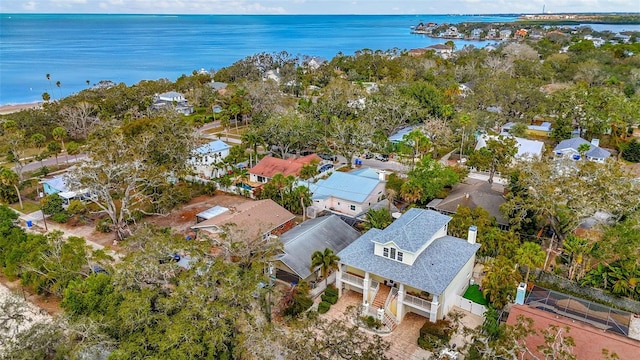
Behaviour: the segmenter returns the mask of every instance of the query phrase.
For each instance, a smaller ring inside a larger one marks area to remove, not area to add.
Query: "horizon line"
[[[530,15],[542,15],[595,14],[605,15],[609,14],[640,15],[640,12],[611,11],[605,12],[550,12],[546,13],[538,12],[506,13],[406,13],[370,13],[366,14],[354,13],[247,13],[243,14],[237,13],[135,13],[101,12],[0,12],[1,15],[142,15],[165,16],[209,16],[213,15],[230,16],[244,16],[248,15],[257,16],[381,16],[420,16],[424,15],[443,16],[490,16],[488,15],[501,16]]]

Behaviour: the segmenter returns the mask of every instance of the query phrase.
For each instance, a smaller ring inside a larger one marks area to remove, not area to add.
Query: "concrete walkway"
[[[62,232],[65,239],[71,236],[80,237],[85,239],[86,244],[95,250],[104,250],[110,256],[117,260],[122,259],[122,254],[116,252],[110,249],[107,249],[101,244],[91,241],[89,237],[90,235],[85,228],[79,229],[77,231],[61,227],[59,224],[49,220],[46,221],[46,231],[42,212],[41,210],[28,214],[23,214],[17,211],[20,216],[19,219],[25,221],[20,223],[20,226],[24,228],[27,232],[43,234],[47,232],[58,231]],[[26,226],[27,221],[31,221],[34,226],[28,227]]]
[[[402,321],[392,333],[386,335],[382,335],[384,340],[389,342],[391,346],[387,354],[390,358],[398,360],[418,360],[429,359],[432,353],[419,347],[417,341],[419,335],[420,329],[427,320],[425,317],[412,313],[407,313]],[[345,314],[346,311],[349,306],[359,306],[362,302],[362,295],[354,291],[346,291],[334,306],[333,304],[327,313],[320,315],[324,319],[331,320],[350,321]],[[470,339],[464,337],[462,327],[475,328],[483,323],[484,319],[480,316],[476,315],[455,306],[452,310],[463,314],[460,331],[452,336],[451,343],[459,347],[464,346]]]

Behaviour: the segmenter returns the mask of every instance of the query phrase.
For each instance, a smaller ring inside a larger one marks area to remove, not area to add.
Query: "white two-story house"
[[[227,144],[220,140],[214,140],[195,149],[190,160],[190,163],[197,177],[208,180],[219,177],[223,175],[225,171],[220,165],[224,159],[228,156],[231,147]]]
[[[371,229],[338,254],[340,258],[336,282],[340,295],[347,289],[361,293],[364,312],[377,316],[390,329],[401,322],[406,313],[411,312],[424,316],[433,322],[443,318],[456,303],[457,295],[462,295],[467,288],[472,275],[476,252],[480,246],[476,242],[477,230],[475,226],[470,227],[468,240],[447,235],[447,227],[451,217],[434,211],[414,208],[409,210],[383,230]]]

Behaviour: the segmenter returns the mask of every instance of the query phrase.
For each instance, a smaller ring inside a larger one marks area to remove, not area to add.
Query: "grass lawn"
[[[463,298],[473,301],[475,303],[483,305],[487,305],[489,303],[488,302],[480,290],[478,284],[474,284],[474,285],[469,286],[465,293],[464,292]]]
[[[27,201],[23,201],[24,209],[21,209],[19,203],[15,203],[10,205],[10,207],[25,214],[28,214],[40,210],[40,206],[37,204]]]

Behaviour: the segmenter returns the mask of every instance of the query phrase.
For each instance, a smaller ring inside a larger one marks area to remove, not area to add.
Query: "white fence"
[[[472,301],[464,298],[460,295],[456,295],[456,305],[464,310],[472,313],[476,315],[483,316],[485,311],[487,310],[485,306],[475,303]]]

